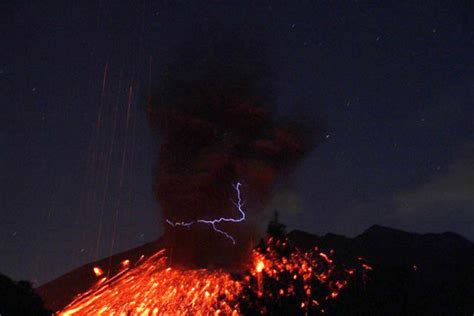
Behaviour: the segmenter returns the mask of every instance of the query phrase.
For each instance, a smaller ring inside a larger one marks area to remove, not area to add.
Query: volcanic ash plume
[[[261,88],[260,73],[256,73],[252,67],[227,66],[220,63],[207,63],[202,70],[168,74],[161,82],[159,91],[152,97],[149,106],[150,122],[160,142],[160,151],[156,170],[155,191],[165,219],[178,225],[165,225],[165,238],[168,242],[171,258],[174,262],[194,266],[220,266],[242,262],[241,257],[243,253],[250,250],[253,241],[258,241],[255,227],[264,205],[271,193],[273,185],[280,175],[284,174],[313,147],[315,130],[313,126],[301,121],[292,121],[277,119],[272,111],[273,106],[266,90]],[[221,222],[214,226],[196,222],[201,219],[240,218],[236,186],[240,182],[240,189],[246,220],[239,223]],[[224,232],[235,239],[235,244],[228,238],[217,230]]]

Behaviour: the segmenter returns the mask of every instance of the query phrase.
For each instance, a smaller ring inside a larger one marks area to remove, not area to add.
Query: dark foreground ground
[[[324,251],[334,250],[336,258],[343,261],[362,256],[369,262],[373,269],[365,280],[359,280],[340,295],[329,314],[334,315],[474,315],[474,244],[462,237],[453,233],[433,234],[414,234],[379,226],[373,226],[357,237],[352,238],[331,234],[319,236],[299,231],[290,232],[286,237],[300,249],[310,248],[316,245]],[[127,258],[133,263],[143,255],[148,256],[162,248],[162,242],[158,240],[134,249],[80,267],[38,288],[34,291],[27,282],[14,282],[4,276],[0,276],[0,315],[48,315],[46,309],[57,310],[65,306],[75,295],[88,289],[97,280],[92,271],[93,266],[109,267],[107,273],[114,274],[119,268],[119,263]]]

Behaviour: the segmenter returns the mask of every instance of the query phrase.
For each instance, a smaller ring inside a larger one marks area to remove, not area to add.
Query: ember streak
[[[303,252],[293,247],[285,240],[270,240],[253,251],[251,255],[252,262],[246,270],[238,272],[232,272],[221,270],[197,269],[183,269],[170,267],[164,249],[149,258],[140,260],[132,267],[128,261],[124,261],[122,271],[110,278],[98,276],[98,282],[88,291],[80,295],[63,310],[58,312],[59,315],[89,315],[96,314],[119,315],[223,315],[272,314],[276,311],[288,311],[294,314],[305,314],[324,313],[354,277],[355,273],[370,268],[357,265],[350,267],[335,264],[331,254],[322,253],[316,248]]]
[[[262,82],[265,72],[258,61],[253,65],[241,64],[243,56],[231,56],[242,52],[224,45],[220,60],[202,59],[206,66],[192,58],[191,65],[182,65],[165,76],[160,84],[160,90],[150,94],[147,109],[151,126],[160,142],[160,151],[155,172],[155,192],[167,225],[163,236],[166,249],[136,263],[123,262],[121,272],[110,278],[98,267],[92,271],[98,279],[97,284],[70,303],[59,315],[86,315],[97,314],[120,315],[219,315],[272,314],[272,308],[283,308],[293,314],[307,313],[324,310],[329,302],[334,300],[351,279],[353,271],[335,264],[331,256],[314,249],[303,253],[283,240],[268,239],[265,244],[253,249],[254,242],[262,234],[257,228],[264,208],[279,178],[285,178],[291,170],[321,139],[323,128],[301,118],[289,120],[278,117],[275,112],[275,98]],[[236,179],[241,180],[234,187],[238,200],[230,202],[231,191],[227,184]],[[223,234],[237,246],[228,252],[229,242],[223,238],[215,238],[215,232]],[[241,217],[230,217],[226,212],[235,206]],[[252,213],[244,213],[241,188],[248,206]],[[215,230],[204,229],[197,223],[209,225]]]

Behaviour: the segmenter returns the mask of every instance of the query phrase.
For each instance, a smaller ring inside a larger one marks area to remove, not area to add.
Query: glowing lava
[[[94,266],[93,271],[96,276],[100,276],[104,273],[102,269],[98,267],[95,267]]]
[[[110,279],[103,277],[88,291],[80,295],[62,311],[58,312],[59,315],[213,315],[271,314],[276,310],[307,314],[321,313],[339,294],[348,284],[353,277],[355,269],[335,265],[329,255],[316,250],[301,252],[289,245],[287,241],[276,241],[269,239],[265,245],[252,252],[252,262],[248,270],[232,274],[222,270],[199,269],[195,270],[178,269],[167,265],[167,260],[164,249],[133,266],[128,262],[122,265],[122,271]],[[359,266],[360,270],[371,268]]]
[[[233,280],[229,274],[221,271],[211,271],[203,269],[197,270],[183,270],[167,267],[163,250],[131,269],[127,267],[111,279],[103,278],[87,292],[79,296],[58,315],[94,315],[98,314],[111,315],[179,315],[183,314],[204,315],[219,313],[230,315],[238,313],[235,302],[241,291],[241,284]]]

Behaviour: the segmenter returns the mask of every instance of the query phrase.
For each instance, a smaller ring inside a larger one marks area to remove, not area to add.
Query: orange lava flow
[[[297,308],[307,314],[316,311],[323,311],[323,305],[327,302],[335,299],[346,286],[355,270],[336,267],[329,256],[314,249],[308,252],[300,252],[293,248],[286,254],[286,243],[269,241],[264,249],[252,251],[252,264],[250,268],[238,275],[221,270],[197,269],[180,269],[167,266],[167,259],[163,250],[133,266],[127,260],[122,263],[122,271],[111,278],[103,277],[88,291],[80,295],[56,315],[215,315],[272,314],[272,307],[292,311],[290,304],[297,301]]]
[[[146,315],[217,315],[221,313],[228,315],[237,314],[237,309],[229,303],[234,302],[241,289],[239,282],[233,281],[229,274],[219,271],[210,271],[205,269],[193,270],[180,270],[166,267],[166,258],[163,250],[134,267],[127,268],[109,280],[103,278],[91,289],[78,297],[62,311],[58,314],[60,315]]]

